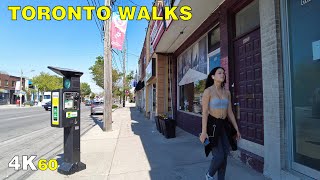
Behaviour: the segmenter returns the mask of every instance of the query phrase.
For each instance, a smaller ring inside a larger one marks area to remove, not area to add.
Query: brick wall
[[[7,90],[15,90],[15,85],[17,81],[20,81],[20,77],[12,76],[5,74],[0,74],[0,78],[1,82],[0,88]],[[23,77],[22,80],[23,85],[25,84],[25,80]],[[8,83],[8,86],[5,85],[7,79]],[[14,81],[14,86],[12,86],[12,82]],[[24,86],[23,87],[24,89]]]
[[[10,85],[9,79],[10,81],[10,76],[5,74],[0,74],[0,78],[1,82],[0,88],[8,90],[7,89],[7,87],[5,86],[5,82],[7,79]]]
[[[183,112],[179,111],[177,111],[177,125],[182,129],[196,136],[198,136],[201,131],[201,127],[202,123],[201,121],[203,119],[199,116],[197,116]]]
[[[280,179],[281,173],[281,132],[285,129],[281,125],[281,121],[283,121],[284,114],[283,91],[283,73],[282,68],[281,53],[280,29],[279,0],[260,0],[260,13],[261,35],[261,44],[262,66],[263,85],[264,119],[264,143],[265,147],[264,160],[265,164],[264,167],[264,174],[273,179]]]

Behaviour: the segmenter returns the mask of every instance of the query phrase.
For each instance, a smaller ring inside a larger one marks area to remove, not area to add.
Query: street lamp
[[[21,68],[21,70],[20,84],[20,85],[19,100],[20,98],[19,107],[22,107],[22,82],[23,72]],[[34,70],[30,70],[32,71],[28,71],[30,72],[34,72]]]

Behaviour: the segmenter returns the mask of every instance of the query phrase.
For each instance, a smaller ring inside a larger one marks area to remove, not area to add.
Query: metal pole
[[[125,91],[126,83],[126,71],[125,67],[126,57],[126,42],[124,43],[123,58],[123,75],[124,73],[123,78],[123,107],[125,107],[125,105],[126,97],[125,99],[126,93],[126,89]]]
[[[23,73],[21,68],[21,72],[20,83],[20,88],[19,98],[20,100],[19,105],[21,108],[22,104],[22,79]]]
[[[109,19],[105,21],[104,36],[104,116],[103,131],[111,131],[112,129],[112,63],[111,50],[110,33],[111,19]],[[111,8],[110,5],[110,0],[105,0],[105,6],[107,6]]]

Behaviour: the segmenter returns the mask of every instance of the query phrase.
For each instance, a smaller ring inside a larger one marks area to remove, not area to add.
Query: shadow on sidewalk
[[[90,116],[92,120],[93,120],[95,124],[99,126],[102,131],[103,129],[103,118],[102,118],[95,116],[91,116],[93,115]]]
[[[198,180],[205,179],[205,175],[209,167],[211,161],[211,157],[205,157],[204,148],[197,137],[179,128],[176,128],[176,138],[167,139],[157,131],[155,122],[145,118],[136,107],[130,107],[131,122],[131,129],[135,135],[139,136],[146,157],[150,167],[149,175],[151,180],[166,179],[183,179]],[[256,180],[265,179],[263,175],[250,169],[240,162],[230,159],[228,162],[226,175],[226,179],[258,179]]]
[[[149,172],[150,179],[204,179],[204,175],[206,171],[209,164],[210,159],[205,158],[202,146],[196,139],[196,137],[178,128],[176,130],[176,137],[171,139],[167,139],[161,134],[157,131],[156,127],[155,122],[145,118],[141,112],[135,107],[130,107],[131,116],[131,120],[136,122],[135,123],[131,123],[131,127],[134,134],[139,136],[151,169]]]

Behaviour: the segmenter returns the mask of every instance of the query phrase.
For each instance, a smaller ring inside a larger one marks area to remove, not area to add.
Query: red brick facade
[[[0,74],[0,79],[1,83],[0,85],[0,89],[11,90],[15,90],[15,86],[17,81],[20,81],[20,77],[13,76],[5,74]],[[25,80],[24,78],[22,79],[23,85],[25,84]],[[8,85],[6,85],[6,80],[8,83]]]
[[[226,89],[230,89],[230,88],[235,80],[235,74],[233,60],[234,55],[233,46],[234,41],[235,37],[235,30],[234,15],[243,8],[247,5],[253,1],[253,0],[236,1],[226,0],[216,11],[212,13],[184,43],[174,52],[174,56],[177,57],[186,49],[189,47],[218,23],[220,28],[220,43],[221,61],[221,65],[226,71],[227,81],[226,85]],[[174,111],[175,117],[177,121],[177,125],[188,132],[197,136],[201,130],[201,117],[197,116],[187,113],[177,111],[177,99],[174,99],[175,106]],[[263,172],[264,161],[262,157],[256,155],[244,150],[240,150],[241,154],[239,158],[254,169],[260,172]],[[174,89],[173,93],[174,97],[178,98],[176,94],[177,90],[176,78],[176,72],[175,74],[175,82]]]

